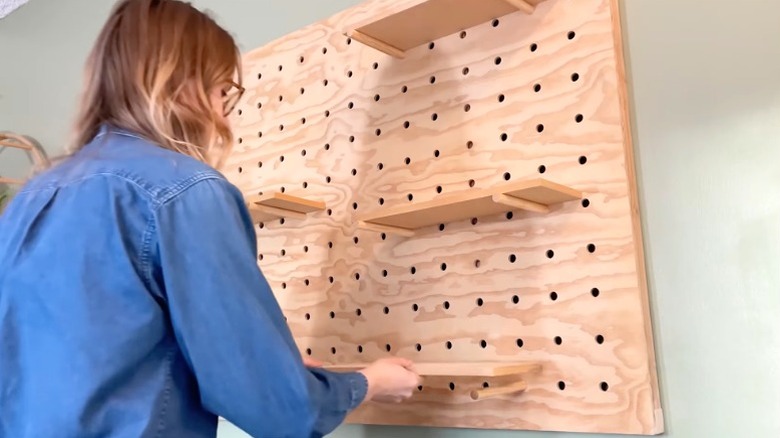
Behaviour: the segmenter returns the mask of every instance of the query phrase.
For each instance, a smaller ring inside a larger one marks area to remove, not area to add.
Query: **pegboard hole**
[[[284,225],[285,221],[284,217],[283,219],[282,217],[279,221],[280,225]]]
[[[281,188],[280,186],[280,191],[281,193],[285,193],[286,189],[283,185]]]
[[[554,291],[550,293],[550,298],[552,301],[556,301],[558,299],[558,295],[557,292]]]
[[[334,347],[331,348],[331,353],[335,355],[336,353],[336,348]]]
[[[305,314],[305,319],[308,320],[312,319],[311,318],[311,315],[308,313]]]
[[[545,173],[546,171],[546,166],[544,165],[540,165],[538,168],[538,172],[541,174]]]
[[[259,167],[257,168],[262,168],[263,164],[262,161],[258,161],[257,166]]]
[[[600,385],[601,390],[605,392],[608,391],[609,387],[608,383],[606,382],[601,382]]]
[[[451,349],[453,348],[453,345],[451,341],[446,341],[445,345],[446,349],[450,350]]]
[[[602,344],[604,343],[605,339],[603,335],[597,335],[595,338],[595,339],[598,344]]]
[[[374,62],[372,65],[372,68],[375,70],[377,70],[379,66],[379,63],[378,62]]]
[[[283,66],[282,65],[278,65],[278,71],[282,71],[283,70]]]
[[[237,140],[238,143],[241,144],[243,143],[243,138],[239,137]]]
[[[262,105],[263,106],[261,102],[258,102],[257,105],[257,109],[262,109]]]
[[[470,188],[475,186],[475,180],[471,179],[470,179],[468,183]]]
[[[587,249],[589,253],[594,253],[596,250],[596,245],[592,243],[591,243],[587,245]]]
[[[436,77],[434,76],[430,76],[429,81],[430,84],[434,84],[436,81]]]
[[[380,170],[382,170],[384,166],[383,163],[378,163],[377,165],[377,169]]]
[[[471,224],[473,225],[477,225],[478,223],[478,218],[475,217],[471,219]]]
[[[350,143],[354,142],[355,141],[355,137],[354,135],[350,135],[348,139]]]
[[[387,270],[383,270],[382,272],[382,276],[385,277],[389,276],[388,275],[388,271]]]
[[[386,240],[387,237],[386,233],[381,233],[381,240]]]
[[[469,112],[471,109],[471,105],[469,104],[465,104],[463,110],[464,108],[464,112]]]
[[[419,310],[419,305],[415,303],[415,304],[412,305],[412,309],[415,313],[416,312]]]
[[[433,50],[435,46],[435,43],[434,42],[430,42],[428,46],[429,50]]]
[[[282,255],[280,256],[285,256],[286,254],[286,250],[284,249],[282,249],[280,253]]]
[[[576,34],[574,31],[569,31],[567,35],[567,37],[569,40],[573,40],[575,38]]]
[[[302,96],[305,92],[305,88],[301,87],[300,89],[300,93]]]
[[[598,297],[600,294],[600,290],[597,288],[592,288],[591,291],[591,295],[594,297]]]
[[[303,249],[306,254],[309,250],[309,247],[308,246],[304,246]]]
[[[524,342],[521,338],[517,338],[516,340],[516,344],[518,348],[522,348],[524,344]]]
[[[543,124],[538,124],[536,127],[536,131],[540,133],[544,131],[545,128]]]
[[[464,75],[464,76],[469,74],[470,70],[468,67],[464,67],[462,70],[462,75]]]
[[[482,306],[484,305],[484,300],[482,298],[478,298],[476,301],[477,306],[481,307]]]
[[[565,390],[566,386],[565,382],[561,381],[558,382],[558,387],[561,391]]]
[[[416,267],[412,266],[410,269],[410,271],[412,275],[416,274],[417,270]]]
[[[329,283],[333,284],[335,282],[335,278],[333,276],[329,276]]]
[[[324,113],[324,114],[326,118],[330,116],[330,111],[328,110],[327,109]]]
[[[450,303],[449,301],[445,301],[444,300],[443,305],[445,309],[449,309],[450,307]]]
[[[331,183],[332,179],[332,177],[328,176],[326,176],[326,183]]]
[[[358,353],[363,353],[363,349],[362,345],[358,345],[357,348]]]
[[[439,224],[439,228],[438,226],[439,231],[444,231],[445,227],[445,224],[441,223],[443,224]]]
[[[313,355],[312,354],[312,350],[309,348],[306,349],[306,354],[309,356]]]
[[[300,56],[299,58],[299,62],[302,63],[303,63],[305,59],[304,56]]]
[[[554,341],[556,345],[560,345],[562,344],[563,340],[560,336],[556,336],[554,339]]]
[[[580,156],[578,160],[579,164],[582,165],[586,164],[587,162],[587,157],[585,156]]]
[[[539,83],[535,84],[533,88],[536,93],[540,92],[542,88],[541,84],[537,84]]]
[[[259,80],[262,79],[262,73],[258,73],[257,75],[257,79]]]
[[[554,256],[554,251],[550,249],[551,250],[547,250],[546,253],[547,258],[552,259]]]
[[[385,314],[389,314],[390,310],[389,307],[385,306],[383,310],[384,315]]]
[[[283,101],[283,96],[281,95],[278,96],[278,101],[281,102]]]
[[[415,347],[418,352],[420,352],[422,349],[422,345],[418,343],[417,343]]]
[[[508,137],[508,134],[506,133],[502,133],[500,136],[501,141],[507,141]]]
[[[354,107],[354,102],[349,102],[347,106],[349,110],[350,109],[353,109]]]
[[[239,166],[238,169],[238,173],[242,173],[243,169],[243,168]]]
[[[487,341],[483,339],[483,340],[480,341],[480,345],[483,349],[487,348]]]
[[[326,54],[328,50],[327,47],[323,47],[321,51],[323,53],[321,54]]]
[[[440,156],[440,152],[438,149],[434,151],[434,157],[438,158]]]
[[[499,56],[494,59],[495,66],[496,65],[500,65],[502,62],[502,57]]]
[[[467,32],[465,31],[461,31],[460,36],[461,39],[463,39],[467,36]]]
[[[378,205],[383,205],[385,201],[384,198],[379,198],[378,202],[380,204]]]
[[[454,382],[450,382],[449,385],[449,389],[452,391],[456,390],[455,389],[455,384]]]
[[[287,288],[287,284],[283,282],[281,285],[282,289],[286,289]]]
[[[441,263],[440,268],[442,271],[446,271],[447,268],[447,264],[445,263]]]
[[[354,75],[353,74],[352,70],[348,70],[346,74],[348,78],[350,78]]]
[[[359,273],[355,273],[354,276],[355,280],[360,280],[360,275]]]
[[[519,296],[517,295],[513,295],[512,300],[512,301],[514,304],[518,304],[519,302]]]
[[[580,123],[584,120],[584,116],[581,114],[577,114],[575,117],[575,121],[576,123]]]
[[[355,312],[357,316],[361,316],[362,314],[362,310],[359,308],[357,308]]]
[[[499,24],[500,23],[498,19],[494,19],[492,22],[492,26],[495,27],[497,27]]]
[[[374,100],[378,102],[381,98],[382,97],[378,94],[375,94],[374,96]]]
[[[437,193],[442,193],[443,189],[442,186],[437,186],[436,189]]]
[[[572,74],[571,77],[572,82],[576,82],[580,79],[580,75],[576,72]]]
[[[285,158],[283,155],[279,157],[279,161],[282,162],[284,162]]]
[[[411,193],[407,195],[407,199],[410,201],[414,200],[413,199],[413,193],[412,195]]]
[[[378,136],[380,136],[382,132],[381,129],[377,128],[375,131],[375,135]]]
[[[589,199],[586,198],[581,201],[581,205],[585,208],[589,207],[590,203]]]
[[[327,79],[323,79],[323,86],[327,86],[329,84],[329,80]]]
[[[501,103],[505,101],[505,95],[503,94],[499,94],[497,97],[498,102]]]
[[[306,149],[304,149],[301,151],[301,155],[303,156],[306,156],[307,152]]]
[[[259,254],[258,257],[260,261],[263,261],[264,257],[264,255],[263,254]]]
[[[359,239],[356,235],[354,238],[353,236],[353,240],[354,244],[358,244],[359,243]]]
[[[536,43],[532,43],[529,48],[530,48],[530,51],[533,52],[537,51],[538,47],[538,44]]]
[[[331,241],[332,242],[328,242],[328,246],[329,248],[333,248],[333,242]]]
[[[408,86],[405,85],[401,87],[402,94],[403,93],[407,93],[408,89]]]
[[[305,279],[304,282],[305,286],[309,286],[310,285],[310,281],[309,279]]]
[[[508,180],[507,181],[511,179],[511,174],[509,172],[505,172],[503,175],[504,180]]]
[[[507,220],[511,220],[513,217],[513,213],[514,212],[511,211],[507,212],[505,216]]]
[[[477,259],[474,262],[474,264],[475,268],[479,268],[481,265],[481,260]]]
[[[431,115],[431,119],[434,121],[438,120],[438,115],[437,113],[434,113]]]
[[[511,263],[515,263],[517,260],[517,258],[515,254],[510,254],[508,258],[509,262]]]
[[[390,344],[386,344],[385,348],[387,352],[390,352],[392,348]]]
[[[357,174],[357,169],[354,169],[354,167],[351,171],[352,176],[356,176]]]
[[[336,316],[334,311],[331,311],[329,314],[329,315],[331,319],[335,319],[335,315]]]

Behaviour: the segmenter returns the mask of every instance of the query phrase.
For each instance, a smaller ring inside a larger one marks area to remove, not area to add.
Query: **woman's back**
[[[167,430],[162,436],[198,436],[197,430],[213,437],[217,418],[197,406],[198,395],[183,356],[179,352],[166,308],[164,284],[158,277],[160,262],[157,216],[170,202],[193,201],[195,197],[179,197],[200,182],[238,203],[241,197],[218,173],[190,157],[152,145],[131,134],[104,132],[68,161],[36,178],[15,198],[0,220],[0,369],[0,436],[16,437],[121,436],[156,436],[159,427]],[[192,263],[165,275],[197,276],[202,267]],[[198,235],[175,234],[168,239],[197,241]],[[194,406],[178,406],[179,400],[194,400]]]

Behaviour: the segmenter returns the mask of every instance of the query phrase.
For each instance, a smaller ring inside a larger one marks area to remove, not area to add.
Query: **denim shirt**
[[[332,432],[366,396],[367,382],[361,373],[337,373],[305,366],[280,308],[257,264],[256,234],[241,192],[214,169],[185,155],[158,147],[127,131],[104,127],[94,140],[73,157],[32,179],[14,198],[0,217],[0,438],[215,437],[219,415],[255,437],[318,437]]]

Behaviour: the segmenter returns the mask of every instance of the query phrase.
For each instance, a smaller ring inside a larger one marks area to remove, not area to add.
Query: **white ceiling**
[[[29,0],[0,0],[0,19],[8,15],[23,4]]]

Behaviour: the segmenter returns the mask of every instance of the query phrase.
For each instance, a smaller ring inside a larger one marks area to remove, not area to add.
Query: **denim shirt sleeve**
[[[368,382],[361,373],[339,373],[306,368],[279,306],[256,261],[257,245],[254,229],[241,194],[232,184],[219,178],[209,177],[200,180],[165,199],[158,205],[149,234],[151,276],[161,288],[169,309],[171,321],[179,346],[197,381],[203,407],[221,416],[252,435],[268,437],[320,437],[333,431],[366,396]]]

